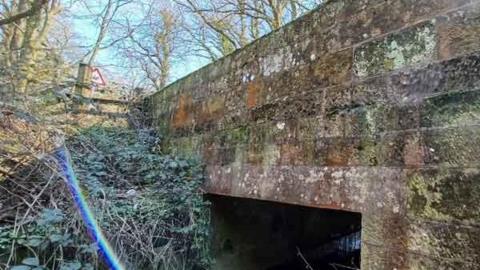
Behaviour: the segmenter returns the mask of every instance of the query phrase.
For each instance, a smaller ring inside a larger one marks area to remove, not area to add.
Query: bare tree
[[[97,16],[99,22],[97,39],[96,40],[88,54],[88,58],[87,62],[88,66],[93,64],[100,50],[107,48],[113,45],[111,41],[109,45],[102,46],[104,41],[106,38],[111,26],[115,19],[115,17],[118,13],[121,7],[125,6],[132,2],[132,0],[108,0],[102,10]]]
[[[34,15],[40,11],[42,7],[48,3],[48,0],[41,0],[37,1],[34,1],[31,5],[31,6],[28,10],[20,11],[19,12],[15,14],[0,20],[0,26],[3,25],[13,23],[18,21],[24,18],[29,17]],[[8,13],[8,5],[3,5],[6,10]],[[24,6],[23,4],[22,7]]]
[[[157,90],[163,88],[167,83],[170,76],[172,61],[179,58],[180,36],[180,26],[182,22],[182,16],[174,11],[171,6],[159,4],[157,1],[144,2],[141,9],[143,13],[140,20],[135,22],[126,17],[123,27],[124,33],[119,35],[129,37],[120,42],[118,47],[120,55],[124,58],[128,66],[141,70],[150,85]]]
[[[177,5],[187,14],[191,15],[190,23],[185,26],[190,34],[190,40],[185,41],[198,49],[199,55],[214,60],[235,50],[244,46],[252,41],[269,32],[277,29],[311,9],[323,1],[303,0],[214,0],[210,1],[200,0],[174,0]]]
[[[11,87],[3,87],[3,91],[9,89],[15,94],[20,94],[25,97],[27,94],[27,90],[32,91],[31,84],[49,78],[48,72],[44,73],[45,70],[39,70],[43,60],[54,53],[47,48],[47,38],[56,17],[61,10],[60,6],[57,0],[42,1],[12,0],[11,2],[3,1],[2,6],[4,12],[17,15],[8,16],[0,27],[2,35],[0,40],[2,56],[2,60],[4,67],[2,75],[9,79],[7,81]]]

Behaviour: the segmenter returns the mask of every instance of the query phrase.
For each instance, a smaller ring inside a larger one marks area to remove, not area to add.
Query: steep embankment
[[[207,245],[209,216],[207,203],[203,201],[200,186],[204,179],[202,168],[195,160],[185,160],[162,154],[154,136],[122,127],[104,127],[98,126],[81,130],[67,140],[66,145],[70,150],[75,170],[82,187],[84,196],[95,213],[96,219],[117,253],[128,269],[206,269],[210,262]],[[16,265],[18,269],[104,269],[103,259],[98,257],[97,248],[89,237],[66,185],[54,168],[49,157],[45,156],[30,160],[29,170],[19,167],[12,170],[9,176],[0,181],[0,199],[2,219],[0,223],[0,269]]]

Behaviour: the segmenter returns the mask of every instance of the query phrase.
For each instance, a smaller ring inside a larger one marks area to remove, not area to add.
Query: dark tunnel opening
[[[213,269],[232,270],[326,270],[360,269],[361,233],[361,214],[349,212],[314,208],[249,199],[243,199],[209,195],[208,199],[212,202],[212,214],[213,236],[212,241],[215,264]]]

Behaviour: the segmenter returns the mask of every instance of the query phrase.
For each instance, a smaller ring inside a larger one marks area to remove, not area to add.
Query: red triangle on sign
[[[92,69],[91,67],[92,73],[91,79],[93,84],[94,83],[100,86],[105,86],[106,84],[106,83],[99,69],[94,67]]]

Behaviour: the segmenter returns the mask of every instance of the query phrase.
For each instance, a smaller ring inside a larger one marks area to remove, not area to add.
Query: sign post
[[[84,106],[84,97],[86,97],[87,93],[90,88],[91,77],[92,76],[91,71],[91,70],[88,65],[89,64],[84,63],[80,63],[79,66],[77,75],[77,79],[75,84],[74,93],[73,111],[75,112],[79,112]]]

